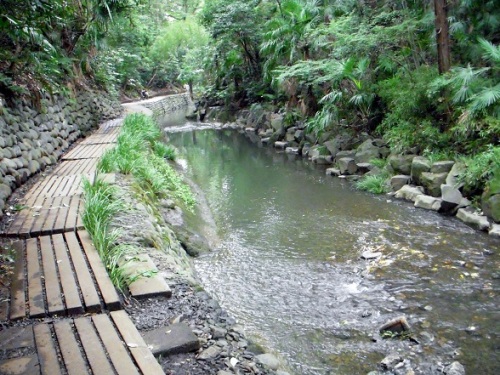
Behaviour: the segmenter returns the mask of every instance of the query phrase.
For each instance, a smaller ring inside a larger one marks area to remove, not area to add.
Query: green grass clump
[[[355,184],[356,188],[362,190],[370,192],[376,194],[388,193],[387,178],[385,175],[368,175],[363,177]]]
[[[162,158],[164,158],[171,161],[174,161],[177,157],[175,148],[171,146],[169,146],[161,142],[156,142],[154,145],[153,150],[155,154],[156,155]]]
[[[125,279],[122,274],[118,265],[118,260],[124,253],[121,247],[115,245],[118,237],[118,231],[109,231],[109,225],[113,216],[117,214],[122,207],[121,203],[116,197],[116,187],[108,183],[101,180],[96,176],[94,183],[90,182],[87,178],[83,180],[84,201],[84,212],[82,216],[83,222],[93,241],[94,245],[102,260],[114,285],[121,291],[125,284]]]
[[[374,158],[369,161],[372,165],[381,169],[385,168],[388,162],[388,160],[386,159]]]
[[[134,114],[128,116],[125,120],[115,148],[106,152],[99,162],[98,169],[104,173],[115,172],[132,175],[136,183],[151,196],[158,198],[172,197],[180,200],[190,209],[194,206],[195,200],[189,188],[170,165],[165,160],[175,160],[176,154],[174,148],[163,143],[161,131],[151,117],[141,114]]]

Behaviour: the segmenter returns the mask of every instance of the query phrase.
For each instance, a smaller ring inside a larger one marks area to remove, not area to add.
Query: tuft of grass
[[[375,159],[370,159],[369,163],[376,167],[380,168],[381,169],[385,168],[388,162],[387,159],[373,158]]]
[[[168,160],[173,161],[175,160],[177,156],[175,148],[166,144],[162,142],[156,142],[153,147],[153,150],[154,154],[162,158],[164,158]]]
[[[158,198],[172,197],[181,200],[190,210],[194,206],[195,200],[189,188],[170,165],[165,160],[174,160],[176,156],[175,149],[161,141],[161,133],[155,122],[148,116],[141,114],[132,114],[125,119],[122,131],[117,140],[117,146],[113,149],[106,152],[98,164],[99,170],[106,173],[115,171],[125,174],[131,174],[138,185],[144,190]]]
[[[385,175],[368,175],[363,177],[358,181],[357,181],[355,185],[357,189],[367,191],[376,194],[388,193],[387,178]]]
[[[84,179],[83,183],[84,199],[84,212],[82,216],[83,222],[93,241],[94,245],[102,260],[114,285],[120,290],[124,290],[125,280],[118,266],[118,260],[123,254],[120,247],[115,245],[119,234],[117,230],[109,231],[109,225],[113,216],[122,208],[121,202],[116,197],[116,187],[97,178],[97,175],[93,184],[88,179]]]

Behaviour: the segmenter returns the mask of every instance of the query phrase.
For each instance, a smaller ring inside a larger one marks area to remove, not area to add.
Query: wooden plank
[[[80,287],[87,312],[97,312],[101,310],[100,299],[95,285],[83,254],[83,250],[81,249],[75,232],[69,232],[64,235],[69,249]]]
[[[44,221],[49,213],[48,209],[43,206],[50,203],[46,203],[46,198],[40,196],[33,204],[31,209],[26,213],[27,217],[19,231],[19,235],[27,235],[31,237],[39,234]]]
[[[66,307],[69,314],[76,314],[83,313],[84,311],[82,303],[80,299],[78,288],[73,270],[70,261],[64,240],[62,234],[57,234],[52,236],[59,272],[60,279],[65,299]]]
[[[50,198],[45,201],[48,206],[47,210],[47,214],[44,220],[37,221],[33,227],[31,232],[34,234],[38,234],[39,233],[43,235],[47,235],[52,234],[54,228],[54,224],[58,217],[59,213],[59,208],[61,204],[62,198],[60,197],[56,197],[54,198]]]
[[[131,353],[143,374],[154,375],[164,375],[164,371],[148,347],[125,311],[121,310],[117,311],[111,312],[111,317],[128,346]]]
[[[103,343],[108,353],[110,359],[116,371],[120,375],[124,374],[131,375],[140,375],[128,352],[108,316],[102,314],[92,316],[92,320]]]
[[[80,210],[83,210],[83,199],[79,196],[76,195],[71,197],[69,204],[68,214],[66,218],[66,221],[64,225],[67,231],[71,230],[75,230],[79,228],[79,214]],[[81,223],[80,226],[84,226]]]
[[[97,334],[89,318],[79,318],[74,320],[74,323],[79,335],[82,345],[91,368],[94,374],[114,375],[115,373],[106,356],[106,354]]]
[[[59,207],[57,210],[57,215],[55,221],[53,225],[52,233],[60,233],[68,230],[72,230],[74,227],[66,229],[66,219],[68,215],[70,209],[71,197],[60,197],[61,199],[59,203]]]
[[[68,375],[75,375],[88,374],[89,372],[87,368],[86,362],[78,346],[76,337],[73,333],[71,325],[67,319],[63,321],[60,321],[54,324],[54,326],[63,360],[68,373]]]
[[[62,298],[61,288],[59,284],[59,279],[57,273],[57,268],[52,247],[51,239],[49,236],[40,237],[40,245],[44,272],[45,286],[45,290],[46,294],[48,311],[50,315],[61,314],[65,312],[64,304]]]
[[[92,270],[107,309],[112,310],[121,309],[121,302],[118,294],[108,275],[104,265],[96,250],[93,245],[89,235],[86,231],[81,230],[77,232]]]
[[[42,286],[42,273],[39,262],[38,253],[38,248],[37,239],[29,239],[26,241],[27,257],[28,292],[29,302],[29,315],[33,318],[45,316],[45,310]]]
[[[14,320],[26,317],[26,295],[25,291],[26,287],[25,276],[25,264],[24,241],[17,241],[12,244],[16,254],[16,260],[14,270],[12,277],[11,290],[11,298],[10,319]]]
[[[40,363],[40,370],[42,375],[62,375],[54,341],[48,324],[38,324],[33,327],[37,353]]]

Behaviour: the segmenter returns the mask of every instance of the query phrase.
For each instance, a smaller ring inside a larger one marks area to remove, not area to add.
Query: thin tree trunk
[[[447,0],[434,0],[435,14],[435,19],[436,35],[437,43],[438,63],[439,73],[442,74],[450,70],[451,64],[450,42],[449,35],[449,30],[447,18]]]

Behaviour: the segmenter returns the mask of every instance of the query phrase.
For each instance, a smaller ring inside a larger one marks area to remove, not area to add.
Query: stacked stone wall
[[[7,200],[15,189],[25,182],[30,177],[43,170],[48,166],[55,164],[67,148],[76,140],[84,135],[97,126],[103,120],[119,117],[122,109],[118,101],[111,100],[96,92],[86,91],[79,93],[74,97],[46,94],[41,100],[39,108],[25,100],[17,100],[11,108],[4,105],[0,106],[0,219],[3,217]]]
[[[183,109],[188,109],[194,107],[192,102],[188,93],[179,94],[166,96],[152,99],[141,102],[140,101],[140,105],[147,108],[152,111],[155,117],[162,117],[170,113]]]

